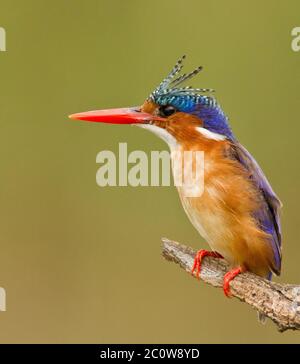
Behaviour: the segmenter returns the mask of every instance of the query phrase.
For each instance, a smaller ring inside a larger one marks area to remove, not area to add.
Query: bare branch
[[[300,330],[300,285],[282,284],[271,282],[249,272],[238,275],[230,284],[232,296],[236,297],[240,300],[247,303],[255,309],[269,318],[277,325],[278,329],[282,332],[289,329],[296,330]],[[196,251],[191,248],[173,241],[163,238],[162,256],[166,259],[176,263],[187,272],[190,273],[192,268]],[[228,265],[224,260],[210,257],[205,257],[201,266],[200,279],[216,287],[222,287],[224,274],[228,271]]]

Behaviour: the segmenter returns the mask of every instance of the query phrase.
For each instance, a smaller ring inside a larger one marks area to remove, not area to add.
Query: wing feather
[[[274,254],[274,272],[279,275],[281,268],[281,228],[279,211],[282,205],[279,199],[273,190],[262,170],[256,161],[246,149],[241,144],[236,141],[234,141],[231,148],[232,156],[246,169],[249,174],[249,178],[252,180],[262,197],[262,205],[260,210],[255,212],[255,217],[263,230],[271,236],[271,243]]]

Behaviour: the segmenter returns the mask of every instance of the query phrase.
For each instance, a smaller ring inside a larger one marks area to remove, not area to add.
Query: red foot
[[[230,281],[236,277],[239,274],[243,272],[243,269],[240,267],[233,269],[226,273],[224,277],[223,283],[223,287],[224,293],[227,297],[231,297],[230,288]]]
[[[201,249],[196,253],[193,266],[191,272],[192,275],[194,275],[194,271],[196,270],[196,276],[199,280],[200,276],[200,273],[202,260],[205,256],[209,256],[217,258],[223,258],[219,253],[205,250]]]

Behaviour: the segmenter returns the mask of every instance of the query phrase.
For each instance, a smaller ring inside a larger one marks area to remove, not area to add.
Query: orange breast
[[[192,150],[203,150],[205,163],[204,172],[204,187],[203,194],[199,197],[186,197],[184,187],[178,187],[180,198],[186,212],[193,225],[206,240],[212,250],[217,251],[233,266],[240,266],[262,276],[267,275],[273,263],[273,255],[268,235],[260,229],[254,217],[254,213],[259,207],[259,197],[258,192],[239,163],[229,159],[224,154],[227,141],[214,145],[204,142],[193,146]],[[191,148],[186,146],[182,150],[183,151]]]

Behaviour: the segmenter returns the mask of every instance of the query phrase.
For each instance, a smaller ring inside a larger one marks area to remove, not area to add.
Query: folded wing
[[[254,213],[255,217],[262,230],[269,234],[272,238],[270,240],[274,254],[274,272],[279,276],[281,269],[281,229],[279,212],[281,205],[280,201],[273,190],[266,177],[256,161],[246,149],[239,143],[236,141],[232,143],[231,150],[231,156],[235,159],[246,169],[249,174],[249,177],[253,182],[261,195],[262,207]]]

